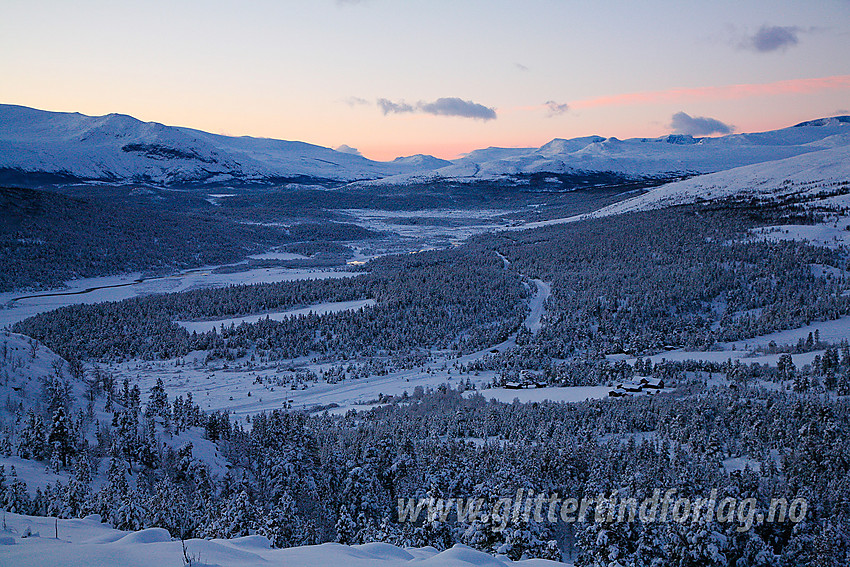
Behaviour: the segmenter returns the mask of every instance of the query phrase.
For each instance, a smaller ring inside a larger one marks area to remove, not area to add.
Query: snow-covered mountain
[[[850,142],[850,115],[810,121],[779,130],[757,133],[737,134],[713,138],[672,134],[658,138],[636,138],[623,140],[593,136],[570,139],[556,139],[538,148],[489,148],[472,152],[448,166],[428,172],[416,172],[383,179],[374,183],[404,183],[449,179],[470,181],[536,173],[569,173],[587,171],[608,171],[638,176],[707,173],[748,165],[783,159],[829,148],[847,146]]]
[[[259,138],[222,136],[187,128],[167,126],[117,114],[95,117],[74,113],[57,113],[10,105],[0,105],[0,177],[47,175],[55,179],[157,184],[248,183],[276,183],[293,178],[392,184],[447,180],[474,181],[540,173],[612,172],[640,176],[714,172],[747,165],[788,158],[828,148],[850,146],[850,116],[819,119],[776,131],[705,138],[680,135],[622,140],[597,136],[553,140],[538,148],[489,148],[476,150],[452,162],[421,154],[378,163],[358,155],[300,142]]]
[[[592,216],[605,216],[627,212],[650,210],[677,205],[716,200],[730,197],[739,198],[774,199],[792,196],[807,201],[829,195],[841,194],[850,192],[850,145],[822,150],[785,159],[736,168],[663,185],[634,198],[619,202],[599,210]]]
[[[306,143],[261,138],[221,136],[187,128],[166,126],[155,122],[143,122],[129,116],[117,114],[95,117],[74,113],[57,113],[10,105],[0,105],[0,169],[12,173],[40,173],[75,179],[117,182],[147,182],[157,184],[228,182],[260,182],[302,177],[347,181],[359,179],[371,179],[447,166],[450,162],[427,156],[415,156],[388,162],[376,162],[360,156]]]

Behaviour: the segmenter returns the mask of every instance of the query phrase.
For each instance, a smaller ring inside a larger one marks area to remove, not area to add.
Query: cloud
[[[392,113],[410,113],[416,110],[414,107],[402,101],[397,103],[384,98],[379,98],[377,101],[378,106],[380,107],[384,115]]]
[[[755,34],[747,38],[742,42],[741,47],[762,53],[784,50],[798,44],[799,40],[798,36],[803,29],[796,26],[768,26],[764,25]]]
[[[456,97],[447,97],[445,98],[439,98],[435,101],[430,103],[424,103],[420,102],[418,106],[422,112],[436,115],[449,116],[456,116],[484,120],[491,120],[497,118],[495,110],[478,103],[470,101],[465,101]]]
[[[552,117],[557,116],[563,114],[569,110],[569,105],[565,103],[558,103],[552,100],[544,102],[544,105],[547,109],[547,116]]]
[[[441,116],[452,116],[486,120],[496,119],[497,115],[494,109],[472,101],[466,101],[456,97],[443,97],[431,102],[420,101],[414,105],[409,104],[403,101],[396,102],[383,98],[377,99],[377,104],[385,116],[391,113],[412,113],[417,112]]]
[[[339,152],[349,154],[360,156],[362,157],[362,153],[356,148],[354,148],[345,144],[343,144],[333,149]]]
[[[670,126],[675,133],[696,136],[706,136],[712,134],[728,134],[735,130],[733,126],[724,123],[716,119],[707,117],[692,117],[684,112],[678,112],[673,114]]]
[[[354,96],[350,96],[343,101],[350,106],[367,105],[371,103],[366,99],[359,97]]]

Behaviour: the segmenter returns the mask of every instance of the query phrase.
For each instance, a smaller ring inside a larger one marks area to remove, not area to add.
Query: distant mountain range
[[[378,162],[356,155],[302,142],[218,135],[188,128],[167,126],[118,114],[95,117],[74,113],[58,113],[11,105],[0,105],[0,183],[36,185],[87,182],[126,184],[136,183],[163,186],[304,183],[325,183],[407,184],[449,180],[461,182],[494,179],[520,179],[526,175],[609,171],[635,176],[708,173],[850,145],[850,116],[818,119],[775,131],[704,138],[680,135],[622,140],[597,136],[554,140],[538,148],[491,148],[476,150],[453,162],[425,155],[398,158],[389,162]]]

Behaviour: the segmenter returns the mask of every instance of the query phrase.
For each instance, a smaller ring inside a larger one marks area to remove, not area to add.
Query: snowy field
[[[163,361],[147,361],[133,360],[104,366],[121,380],[126,376],[133,383],[138,383],[145,397],[158,378],[162,379],[169,394],[175,396],[192,392],[196,402],[205,411],[228,410],[238,417],[284,407],[299,409],[326,409],[337,414],[351,409],[367,409],[377,406],[382,396],[412,395],[416,387],[435,389],[444,383],[457,388],[461,380],[467,380],[486,397],[510,402],[516,397],[527,400],[580,401],[588,398],[597,399],[607,396],[608,387],[572,387],[529,390],[484,389],[495,377],[494,370],[472,374],[459,374],[455,366],[479,360],[496,349],[501,352],[516,345],[514,335],[506,341],[458,358],[443,352],[432,352],[430,360],[421,366],[368,377],[331,383],[319,378],[317,382],[302,382],[296,386],[291,385],[292,376],[298,372],[310,371],[318,375],[335,365],[328,363],[319,363],[308,357],[269,363],[249,363],[250,353],[244,358],[227,364],[217,361],[205,364],[205,352],[191,353],[184,357]],[[545,303],[551,292],[551,285],[539,280],[532,280],[534,293],[529,301],[529,313],[523,325],[534,333],[540,329],[545,312]],[[189,330],[207,330],[213,323],[217,327],[222,321],[198,322],[199,327]],[[359,302],[341,302],[333,305],[343,308],[360,308]],[[224,324],[238,324],[235,318]],[[318,309],[314,306],[303,310]]]
[[[350,215],[355,223],[370,230],[393,233],[404,239],[426,242],[424,249],[447,243],[457,244],[471,236],[495,230],[503,227],[505,223],[500,217],[506,214],[518,212],[514,210],[484,209],[461,209],[398,211],[367,209],[347,209],[340,212]]]
[[[26,516],[9,513],[5,515],[5,529],[0,529],[0,564],[18,567],[61,567],[82,566],[99,567],[116,565],[120,557],[120,565],[146,567],[178,567],[183,565],[183,549],[180,540],[173,540],[163,528],[150,528],[136,532],[118,531],[101,522],[97,515],[79,519],[61,519],[57,522],[53,518]],[[539,559],[513,562],[503,557],[496,557],[459,545],[442,552],[430,547],[415,549],[404,549],[381,543],[348,546],[332,543],[272,550],[266,537],[256,535],[226,540],[217,539],[209,540],[193,539],[186,541],[187,554],[197,558],[199,566],[253,567],[276,565],[295,567],[495,567],[518,565],[530,567],[564,564]]]
[[[91,304],[109,301],[118,301],[129,298],[151,294],[177,292],[200,288],[221,287],[238,284],[250,284],[300,280],[351,277],[358,274],[350,272],[315,269],[263,268],[231,273],[213,273],[218,265],[162,277],[142,278],[140,273],[133,273],[114,276],[80,279],[68,281],[65,288],[51,291],[30,293],[22,292],[0,293],[0,329],[37,314],[73,304]]]
[[[837,344],[846,339],[850,342],[850,317],[843,317],[835,320],[816,322],[800,328],[780,331],[743,340],[717,344],[718,349],[710,351],[695,351],[680,349],[666,351],[647,357],[654,363],[665,361],[684,361],[691,360],[720,363],[739,360],[746,364],[756,363],[775,367],[781,354],[760,354],[753,351],[766,348],[773,342],[780,348],[790,346],[792,351],[800,339],[806,340],[809,334],[819,332],[820,340],[825,343]],[[809,352],[792,355],[792,360],[797,367],[812,363],[816,356],[823,356],[825,350],[814,350]],[[610,355],[606,357],[611,361],[620,360],[634,362],[634,358],[627,355]]]
[[[845,217],[835,222],[810,225],[782,225],[759,228],[752,231],[751,239],[755,241],[765,241],[772,242],[793,240],[833,249],[850,244],[850,218]]]
[[[177,323],[189,332],[203,333],[222,327],[238,326],[242,323],[255,323],[262,319],[269,319],[279,321],[292,317],[311,314],[320,315],[370,307],[375,305],[375,299],[362,299],[350,301],[321,303],[299,308],[232,318],[203,321],[177,321]]]

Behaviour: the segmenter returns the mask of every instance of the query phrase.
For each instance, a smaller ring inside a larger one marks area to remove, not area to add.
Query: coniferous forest
[[[846,341],[823,340],[817,331],[791,345],[771,343],[760,354],[778,356],[775,364],[728,359],[673,361],[656,356],[672,349],[718,353],[728,343],[847,316],[845,251],[793,241],[753,240],[752,230],[765,225],[820,223],[830,212],[730,201],[580,221],[532,230],[484,233],[454,248],[380,257],[352,268],[349,277],[227,286],[59,308],[16,323],[11,331],[29,337],[25,352],[3,348],[6,385],[46,347],[62,356],[44,376],[33,377],[7,397],[0,453],[42,463],[60,479],[32,491],[13,467],[0,469],[0,494],[6,511],[69,518],[95,514],[120,530],[162,527],[179,538],[227,538],[260,533],[278,548],[334,541],[349,544],[381,541],[403,547],[449,548],[456,543],[514,559],[538,557],[592,565],[840,565],[850,552],[848,523],[850,350]],[[112,370],[132,360],[180,365],[192,353],[202,353],[202,365],[232,364],[234,370],[304,361],[324,364],[318,372],[292,365],[292,390],[319,384],[346,386],[403,369],[424,370],[444,356],[446,383],[380,396],[369,409],[282,408],[243,415],[201,408],[198,392],[170,395],[161,378],[148,388]],[[499,499],[517,493],[592,499],[588,514],[606,516],[603,495],[643,499],[660,487],[677,489],[677,497],[752,499],[749,516],[691,522],[553,521],[530,516],[499,527],[491,515]],[[658,394],[577,401],[496,402],[487,394],[533,374],[538,388],[614,386],[644,377],[664,382]],[[190,333],[175,321],[208,320],[367,297],[375,303],[355,310],[270,319]],[[480,498],[484,515],[471,519],[455,511],[407,520],[399,516],[400,499],[455,501]],[[799,522],[750,523],[777,499],[805,498],[808,507]],[[536,280],[551,284],[540,329],[524,325]],[[794,356],[816,352],[810,363],[796,365]]]

